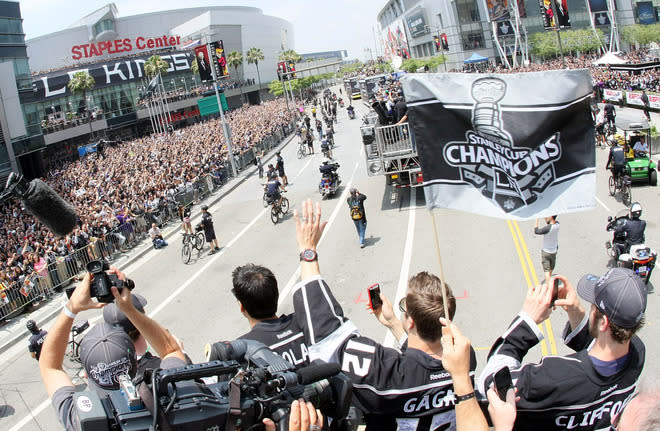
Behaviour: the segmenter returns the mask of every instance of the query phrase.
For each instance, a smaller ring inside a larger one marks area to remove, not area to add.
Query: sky
[[[375,49],[373,31],[378,13],[386,4],[387,0],[331,0],[327,1],[311,0],[238,0],[234,1],[214,0],[189,0],[185,2],[170,0],[115,0],[119,17],[166,10],[179,9],[186,7],[219,6],[247,6],[261,8],[264,14],[284,19],[293,24],[295,37],[295,50],[299,53],[340,50],[347,49],[349,59],[356,58],[364,61],[371,55],[365,48]],[[23,29],[28,39],[65,29],[81,18],[111,2],[106,0],[19,0],[23,21]]]

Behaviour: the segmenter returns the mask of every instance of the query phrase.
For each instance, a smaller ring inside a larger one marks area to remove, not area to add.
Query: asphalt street
[[[438,274],[439,262],[433,231],[436,223],[440,253],[445,277],[458,300],[455,322],[470,339],[477,352],[479,371],[483,368],[489,348],[521,308],[528,287],[537,284],[543,276],[540,261],[541,238],[533,234],[534,221],[513,222],[445,210],[427,211],[422,189],[395,189],[386,186],[384,177],[367,177],[359,132],[360,118],[368,109],[359,101],[355,101],[359,119],[349,120],[344,109],[340,110],[334,152],[343,182],[340,195],[321,201],[323,216],[329,222],[318,251],[322,271],[344,309],[366,336],[388,343],[392,342],[385,329],[367,311],[367,286],[378,281],[383,292],[394,302],[404,294],[407,278],[421,270]],[[179,235],[171,238],[169,248],[150,251],[123,271],[136,282],[136,291],[148,299],[147,312],[180,338],[194,361],[202,361],[204,343],[233,339],[248,330],[247,320],[242,316],[231,293],[231,272],[235,267],[250,262],[267,266],[276,274],[281,292],[280,312],[291,311],[291,289],[297,280],[299,263],[292,212],[305,199],[319,200],[318,186],[321,155],[317,141],[316,154],[297,160],[297,140],[293,139],[282,152],[290,184],[286,195],[293,209],[275,226],[262,204],[261,180],[254,175],[210,208],[222,251],[209,257],[205,251],[185,266],[180,260],[181,242]],[[597,148],[597,206],[589,211],[560,216],[560,244],[556,271],[576,283],[583,274],[604,274],[610,263],[603,243],[612,237],[605,230],[606,218],[625,206],[607,192],[606,150]],[[24,348],[9,349],[0,355],[0,429],[13,431],[60,429],[41,382],[36,361],[28,356],[26,338]],[[633,200],[641,202],[648,225],[646,235],[649,245],[660,249],[660,231],[657,221],[659,188],[636,184],[633,188]],[[569,352],[560,341],[567,315],[557,309],[542,327],[547,339],[528,354],[527,361],[538,361],[544,354],[565,354]],[[652,342],[660,333],[657,317],[658,293],[649,296],[646,325],[640,334],[648,349],[644,375],[660,376],[660,365],[651,359],[660,355],[660,347]],[[366,247],[361,250],[346,202],[347,191],[352,185],[368,196],[365,204],[368,221]],[[640,111],[620,110],[619,118],[642,116]],[[101,313],[94,311],[78,317],[97,321]],[[651,280],[659,280],[657,271]]]

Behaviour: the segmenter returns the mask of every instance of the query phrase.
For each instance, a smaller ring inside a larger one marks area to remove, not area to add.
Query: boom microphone
[[[51,188],[46,183],[39,179],[34,179],[29,182],[21,175],[12,172],[8,178],[3,197],[9,194],[20,199],[24,207],[37,219],[56,235],[60,236],[64,236],[70,233],[76,225],[78,218],[74,207],[63,199]]]
[[[317,363],[296,370],[295,372],[298,377],[298,382],[303,385],[310,384],[321,380],[330,378],[338,374],[341,370],[339,364],[333,363]]]

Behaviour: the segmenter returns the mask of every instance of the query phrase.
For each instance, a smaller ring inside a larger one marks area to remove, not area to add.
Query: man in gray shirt
[[[558,240],[559,224],[557,221],[557,216],[553,215],[545,218],[546,225],[539,229],[539,219],[536,219],[534,233],[538,235],[543,235],[542,256],[542,262],[545,278],[545,283],[549,285],[550,279],[556,263],[556,256],[558,248]]]

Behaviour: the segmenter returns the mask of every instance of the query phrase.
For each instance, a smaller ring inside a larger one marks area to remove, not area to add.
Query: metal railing
[[[66,256],[43,256],[49,263],[38,272],[34,271],[24,276],[22,280],[9,283],[0,283],[0,322],[23,312],[26,308],[45,301],[57,291],[65,287],[85,272],[87,263],[93,260],[103,259],[111,262],[116,259],[123,253],[143,243],[144,240],[151,241],[148,235],[151,224],[155,223],[161,227],[173,220],[178,220],[178,209],[180,205],[187,206],[205,199],[224,184],[231,176],[231,170],[226,167],[203,176],[186,189],[175,193],[162,200],[158,207],[149,209],[143,214],[118,225],[108,232],[101,235],[88,237],[89,243],[82,247],[70,250]],[[254,164],[256,152],[270,151],[295,130],[295,123],[278,127],[274,134],[263,139],[248,150],[236,155],[238,162],[237,169],[241,171]]]
[[[386,158],[399,156],[413,153],[414,151],[410,137],[410,131],[408,123],[403,123],[401,124],[377,127],[376,130],[376,139],[380,148],[380,156]]]

